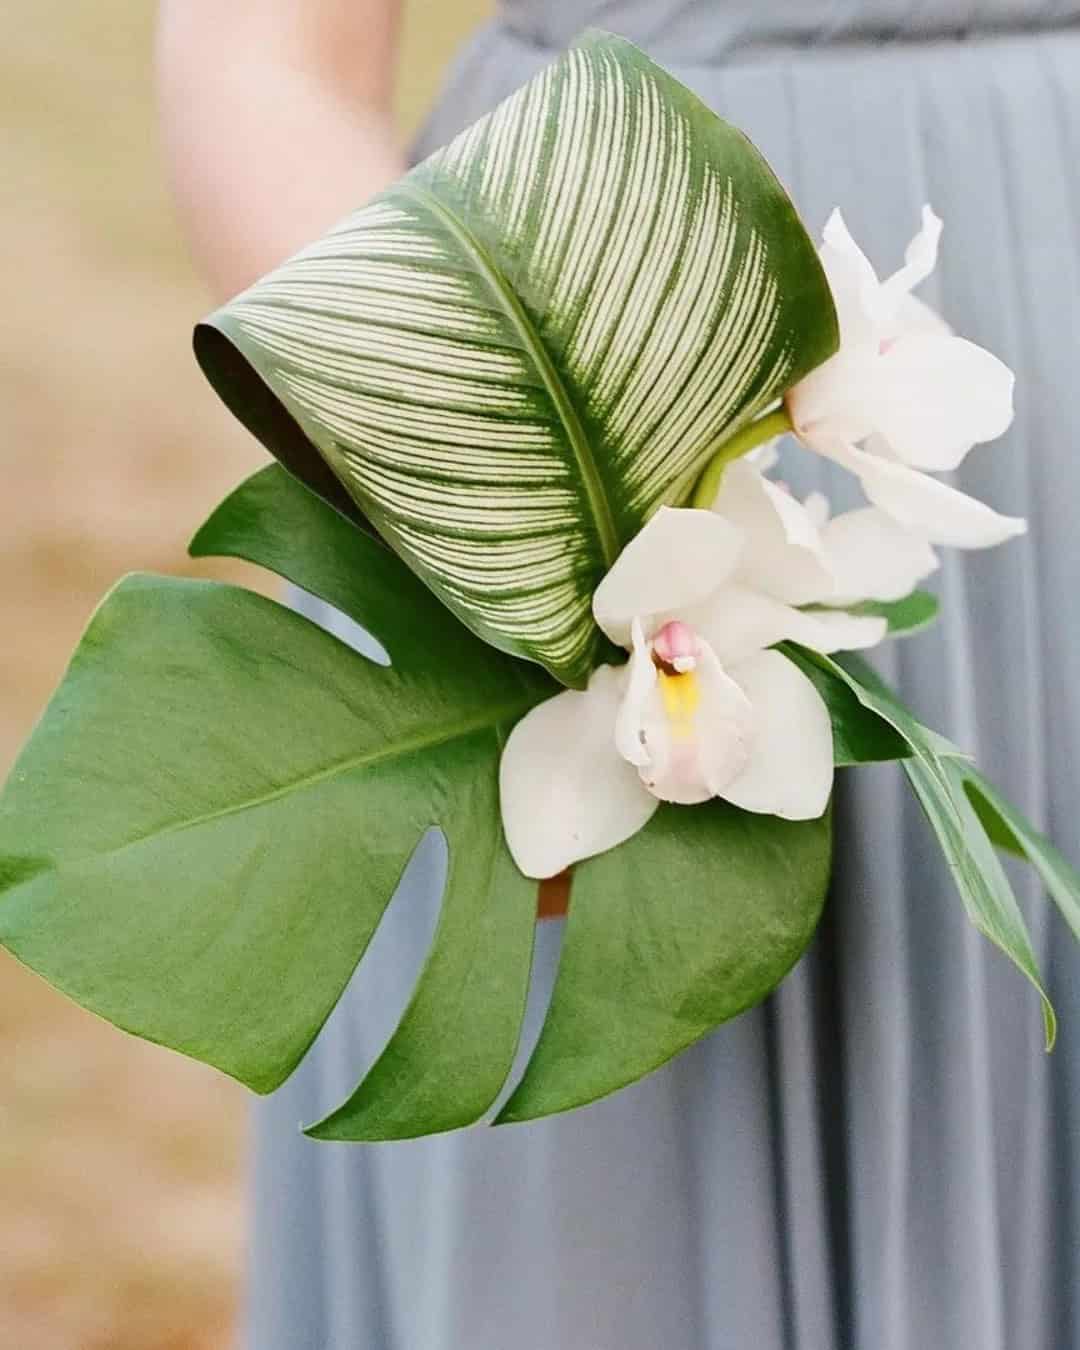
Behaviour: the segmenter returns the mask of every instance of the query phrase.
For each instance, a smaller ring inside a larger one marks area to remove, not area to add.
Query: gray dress
[[[1080,956],[1029,875],[1016,880],[1062,1022],[1058,1051],[1042,1053],[1038,1002],[1026,984],[971,927],[895,765],[842,775],[835,890],[814,948],[775,996],[637,1086],[568,1118],[372,1147],[307,1143],[295,1129],[346,1097],[391,1030],[432,931],[441,862],[434,845],[419,853],[357,979],[294,1079],[259,1109],[249,1327],[253,1350],[1041,1350],[1080,1350]],[[964,488],[1032,521],[1032,534],[990,553],[947,556],[938,579],[946,617],[936,630],[888,650],[881,664],[925,718],[976,752],[982,765],[1075,859],[1080,788],[1080,527],[1080,438],[1075,411],[1080,364],[1080,0],[507,0],[500,19],[477,35],[456,64],[420,149],[432,149],[520,84],[590,22],[632,37],[756,141],[816,232],[835,203],[883,270],[895,265],[927,199],[946,220],[942,265],[924,296],[1018,372],[1018,420],[1004,441],[975,450],[957,478]],[[785,476],[846,501],[843,473],[793,450]],[[539,938],[531,1035],[552,977],[561,925],[545,924]]]

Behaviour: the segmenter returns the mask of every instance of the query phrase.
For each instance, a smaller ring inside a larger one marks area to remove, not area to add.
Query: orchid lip
[[[670,674],[687,674],[696,668],[700,651],[700,640],[693,627],[681,621],[671,620],[664,624],[653,638],[650,644],[654,662],[660,669]]]

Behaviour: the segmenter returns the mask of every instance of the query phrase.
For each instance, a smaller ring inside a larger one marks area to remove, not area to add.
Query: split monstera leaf
[[[280,460],[237,488],[196,535],[191,552],[248,558],[329,603],[377,638],[390,664],[365,657],[287,608],[236,587],[147,576],[126,579],[101,604],[0,800],[0,943],[66,994],[126,1030],[208,1062],[263,1093],[280,1085],[307,1052],[358,965],[419,840],[437,829],[448,854],[441,912],[426,962],[391,1038],[350,1099],[309,1132],[327,1140],[399,1139],[483,1120],[525,1120],[582,1105],[631,1082],[770,993],[804,951],[819,918],[830,874],[830,813],[789,821],[714,799],[692,807],[660,804],[632,840],[579,862],[552,1006],[520,1082],[509,1085],[528,989],[537,896],[508,853],[499,816],[499,759],[515,725],[563,688],[580,690],[615,652],[593,616],[593,594],[618,557],[662,507],[684,507],[714,456],[837,349],[837,318],[824,270],[790,202],[754,148],[627,42],[595,34],[397,184],[199,327],[196,354],[223,399]],[[1070,866],[946,742],[920,726],[865,669],[788,646],[782,649],[827,707],[836,765],[903,758],[975,921],[1038,986],[1034,952],[992,844],[1026,855],[1075,926],[1080,885]],[[864,610],[900,631],[929,621],[934,602],[919,594]]]

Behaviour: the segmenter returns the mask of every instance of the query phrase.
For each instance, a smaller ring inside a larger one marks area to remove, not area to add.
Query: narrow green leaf
[[[915,590],[900,601],[888,602],[867,601],[852,609],[852,613],[883,617],[887,620],[889,634],[893,636],[909,636],[924,630],[936,621],[940,607],[936,596],[924,590]]]
[[[1056,1038],[1056,1015],[1043,985],[1027,927],[1003,868],[964,789],[966,767],[956,759],[942,759],[933,764],[919,757],[904,762],[904,767],[950,867],[971,923],[1007,955],[1037,990],[1042,1002],[1046,1047],[1051,1050]]]
[[[991,841],[996,845],[1027,859],[1033,865],[1076,937],[1080,940],[1080,874],[1040,832],[978,772],[969,767],[964,774],[964,788]]]
[[[892,726],[911,748],[913,754],[925,753],[931,758],[971,758],[945,737],[921,724],[881,678],[867,661],[854,653],[844,653],[838,660],[804,648],[799,648],[803,658],[847,683],[861,704]]]
[[[855,656],[844,656],[844,666],[816,653],[803,651],[805,659],[844,678],[860,701],[886,719],[907,740],[913,754],[904,761],[904,769],[929,821],[956,882],[967,914],[975,926],[1002,950],[1033,985],[1041,998],[1047,1048],[1052,1047],[1056,1034],[1056,1016],[1041,979],[1026,923],[1011,887],[964,786],[973,771],[960,752],[944,738],[922,726],[866,662]]]
[[[522,1079],[496,1122],[525,1121],[585,1104],[643,1077],[722,1023],[758,1002],[774,989],[805,950],[820,917],[830,871],[830,818],[797,823],[746,813],[716,800],[699,807],[662,806],[648,826],[627,843],[575,868],[572,901],[553,996],[542,1033]]]
[[[502,657],[455,626],[463,645],[418,668],[374,666],[301,617],[259,596],[218,584],[135,576],[121,584],[98,610],[61,685],[0,798],[0,942],[63,992],[121,1027],[215,1065],[261,1092],[277,1087],[297,1063],[342,993],[419,838],[434,824],[444,832],[452,859],[440,936],[391,1053],[416,1078],[416,1092],[365,1127],[405,1135],[467,1122],[489,1106],[509,1068],[523,1008],[535,911],[535,886],[518,875],[504,850],[497,811],[497,759],[507,728],[549,688],[536,670]],[[418,1045],[416,1019],[446,986],[447,969],[471,974]],[[410,615],[386,611],[380,633],[393,653],[409,652]],[[456,1063],[463,1035],[475,1043],[468,1082]],[[462,923],[472,927],[464,954]]]
[[[812,654],[795,644],[785,643],[780,648],[814,684],[828,708],[832,722],[835,764],[839,767],[904,758],[911,754],[911,748],[906,739],[879,713],[861,703],[845,676],[831,670],[815,659]]]
[[[472,630],[502,650],[539,662],[566,684],[582,687],[596,661],[601,637],[590,610],[592,592],[621,549],[661,503],[683,500],[714,449],[836,349],[835,308],[814,248],[781,186],[749,142],[637,49],[618,38],[593,33],[443,150],[198,327],[195,352],[225,402],[296,474],[327,496],[326,476],[338,482],[401,557]]]

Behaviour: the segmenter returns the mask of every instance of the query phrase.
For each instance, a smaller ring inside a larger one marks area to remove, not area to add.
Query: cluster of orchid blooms
[[[798,442],[856,474],[870,505],[831,517],[826,499],[816,492],[801,502],[768,475],[777,455],[770,445],[726,464],[714,499],[696,507],[660,509],[623,551],[594,594],[593,609],[599,628],[631,654],[626,665],[598,667],[584,692],[563,691],[528,713],[508,737],[500,768],[501,810],[508,846],[522,873],[540,879],[623,842],[644,826],[662,801],[693,805],[717,796],[749,811],[806,820],[823,814],[833,786],[831,719],[814,685],[774,645],[787,639],[822,653],[871,648],[887,635],[885,618],[850,612],[863,602],[901,600],[938,566],[933,545],[973,548],[994,545],[1025,531],[1025,521],[1003,516],[929,474],[956,468],[973,445],[998,437],[1012,421],[1012,372],[991,353],[957,336],[911,292],[935,267],[941,221],[924,206],[922,227],[907,249],[904,266],[882,282],[835,211],[826,226],[820,256],[836,303],[841,339],[837,353],[787,392],[783,406]]]

